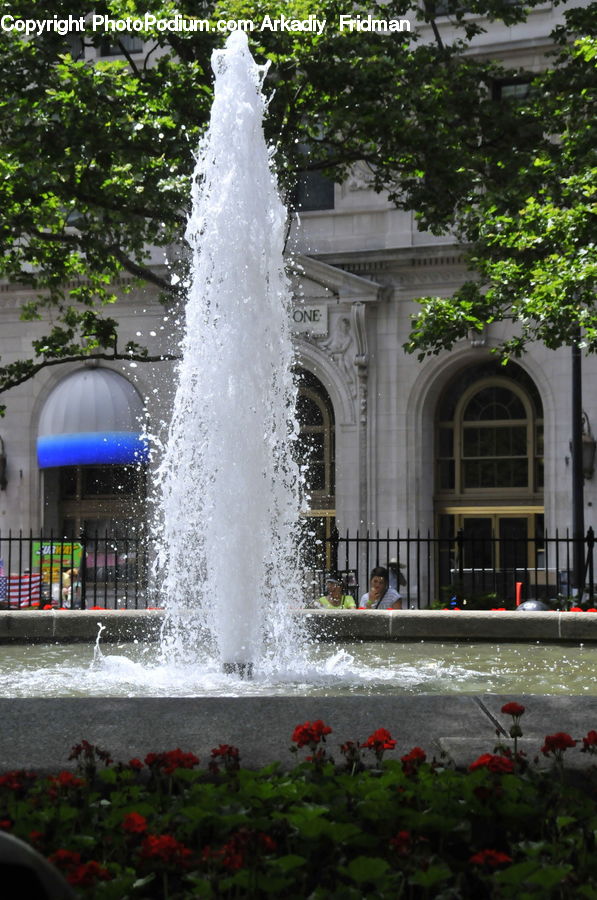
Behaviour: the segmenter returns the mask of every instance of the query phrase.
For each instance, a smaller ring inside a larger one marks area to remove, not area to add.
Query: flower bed
[[[509,746],[499,745],[472,762],[466,771],[457,771],[442,760],[429,759],[420,747],[396,754],[397,741],[382,727],[362,741],[346,740],[330,758],[331,728],[320,720],[297,725],[291,739],[299,761],[290,773],[275,764],[256,771],[241,769],[239,749],[224,743],[214,750],[203,769],[195,754],[177,749],[115,764],[107,752],[84,741],[70,753],[78,769],[43,777],[20,770],[0,776],[0,827],[31,844],[61,870],[80,898],[190,900],[196,898],[342,898],[534,898],[597,897],[597,789],[593,766],[583,772],[582,782],[568,775],[565,764],[568,753],[597,753],[597,731],[591,731],[580,741],[561,731],[547,736],[539,750],[553,765],[542,772],[518,748],[524,706],[509,702],[501,711],[512,718]]]

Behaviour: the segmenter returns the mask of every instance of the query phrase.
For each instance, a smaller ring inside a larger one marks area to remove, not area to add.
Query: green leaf
[[[431,865],[425,870],[421,870],[409,877],[409,884],[416,885],[426,889],[435,886],[451,877],[452,873],[448,866],[440,863]]]
[[[374,884],[385,877],[390,867],[386,860],[377,857],[359,856],[349,862],[346,868],[346,872],[350,875],[351,879],[359,884],[372,883]]]

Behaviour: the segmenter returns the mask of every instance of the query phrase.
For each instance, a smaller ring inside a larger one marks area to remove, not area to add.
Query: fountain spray
[[[292,373],[294,357],[289,324],[290,301],[283,260],[286,211],[278,195],[271,154],[264,137],[262,123],[266,108],[262,87],[267,68],[257,65],[250,54],[246,34],[236,31],[211,59],[215,75],[214,99],[209,127],[199,149],[192,188],[192,206],[186,236],[192,251],[192,282],[187,303],[181,362],[166,450],[159,471],[163,536],[157,562],[168,606],[163,642],[169,652],[186,653],[208,644],[226,671],[250,677],[254,666],[268,654],[282,655],[297,643],[288,607],[302,605],[297,548],[299,504],[299,471],[291,450],[298,431],[295,415],[296,390]]]

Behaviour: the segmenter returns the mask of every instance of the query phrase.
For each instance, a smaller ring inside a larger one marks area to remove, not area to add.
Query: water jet
[[[278,194],[271,153],[261,126],[267,104],[262,89],[268,66],[258,66],[251,56],[244,32],[231,33],[223,50],[213,51],[214,97],[209,126],[199,148],[192,186],[192,209],[186,233],[192,256],[181,360],[166,449],[157,473],[160,513],[157,568],[167,611],[162,643],[164,658],[195,662],[198,646],[208,648],[219,660],[224,672],[251,678],[255,667],[290,658],[300,643],[297,628],[287,613],[290,602],[302,594],[296,547],[300,511],[299,471],[291,450],[298,431],[295,416],[296,393],[292,372],[294,353],[290,331],[290,301],[283,257],[286,212]]]

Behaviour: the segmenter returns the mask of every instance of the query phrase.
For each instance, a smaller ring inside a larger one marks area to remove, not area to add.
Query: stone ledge
[[[197,754],[206,765],[212,748],[224,742],[240,747],[242,764],[252,769],[278,760],[285,769],[295,766],[298,758],[290,752],[291,734],[296,724],[321,718],[334,729],[326,744],[330,753],[340,762],[339,745],[348,740],[363,740],[377,728],[386,727],[397,741],[396,751],[387,753],[387,759],[396,759],[416,745],[422,747],[430,758],[445,753],[456,766],[466,768],[481,753],[494,751],[497,725],[504,743],[511,719],[500,712],[503,704],[514,699],[527,707],[522,720],[523,746],[532,760],[542,745],[545,735],[565,730],[578,740],[596,725],[597,697],[574,696],[504,695],[397,694],[393,696],[301,697],[296,696],[155,698],[0,698],[0,772],[23,768],[46,772],[75,767],[74,761],[68,761],[69,750],[83,738],[109,751],[117,761],[179,747]],[[566,768],[592,766],[595,758],[577,748],[566,753]]]
[[[597,613],[502,611],[497,612],[424,610],[371,611],[359,610],[300,610],[293,613],[304,621],[309,632],[321,641],[389,641],[398,642],[427,640],[442,641],[454,640],[524,642],[540,641],[556,643],[569,642],[597,642]],[[0,643],[81,642],[96,641],[99,625],[103,625],[102,642],[121,642],[157,639],[163,619],[163,610],[21,610],[0,612]]]

